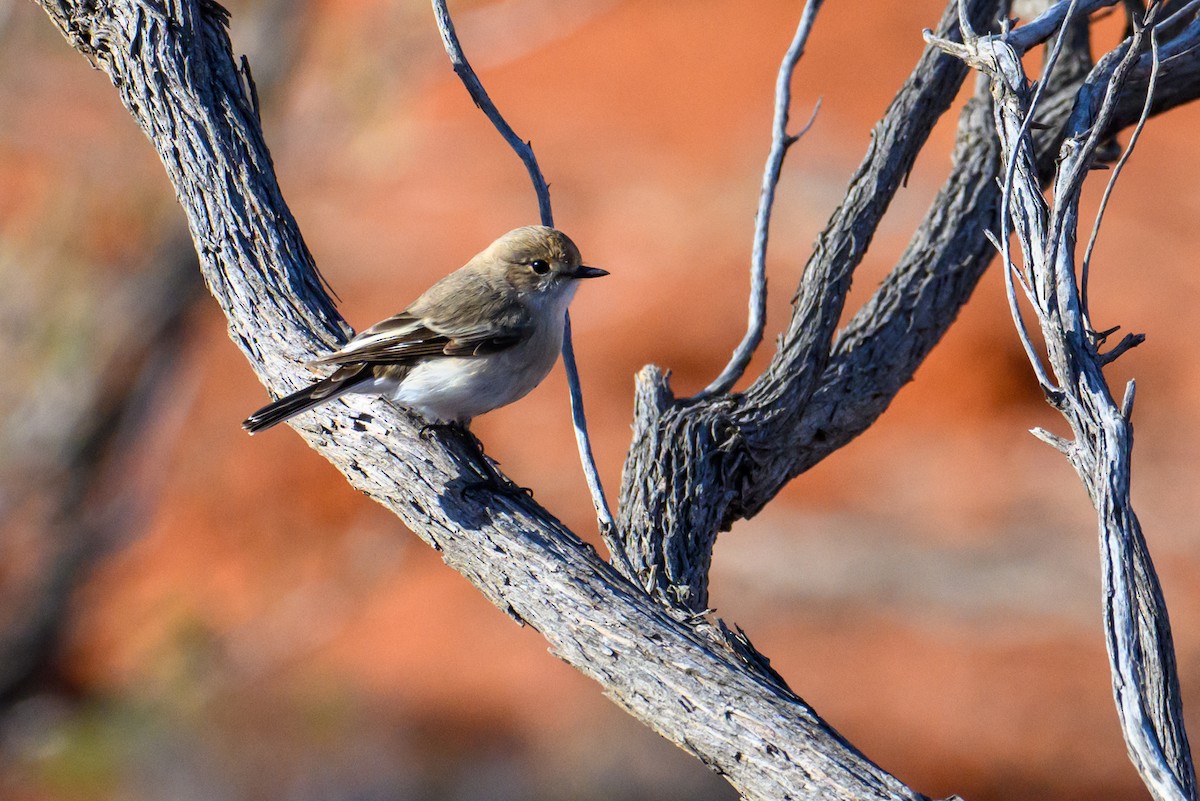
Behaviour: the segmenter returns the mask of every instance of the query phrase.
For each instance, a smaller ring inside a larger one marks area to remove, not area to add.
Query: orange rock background
[[[74,598],[63,658],[76,697],[34,696],[0,723],[0,786],[10,798],[590,799],[735,797],[721,780],[606,702],[596,686],[548,655],[538,634],[516,627],[384,511],[350,489],[336,472],[284,428],[249,440],[237,423],[267,398],[227,336],[217,305],[206,299],[192,315],[171,401],[154,410],[131,458],[131,478],[144,484],[145,510]],[[1145,797],[1117,730],[1101,629],[1094,515],[1070,466],[1024,430],[1064,426],[1038,398],[994,271],[916,378],[871,431],[798,480],[758,518],[738,525],[718,543],[712,599],[721,616],[742,626],[797,691],[874,761],[930,797],[1099,799]],[[585,288],[572,307],[577,349],[601,471],[613,497],[630,431],[633,373],[650,361],[672,369],[677,393],[699,390],[721,367],[744,327],[748,253],[778,62],[793,32],[800,2],[482,1],[453,4],[462,41],[487,88],[520,135],[532,140],[551,185],[557,221],[611,277]],[[447,64],[425,3],[318,1],[296,22],[292,70],[265,101],[264,125],[284,192],[349,321],[359,329],[394,311],[501,232],[535,220],[536,206],[523,169],[468,98]],[[27,288],[32,317],[128,287],[138,256],[182,218],[155,156],[103,77],[72,52],[33,4],[14,4],[0,27],[0,279]],[[1200,359],[1189,335],[1196,287],[1197,107],[1151,122],[1114,198],[1100,242],[1092,302],[1098,321],[1148,333],[1147,343],[1109,369],[1114,387],[1138,377],[1134,495],[1170,604],[1189,724],[1200,725],[1200,526],[1194,513],[1200,457]],[[919,31],[937,22],[941,3],[828,4],[795,80],[795,126],[822,97],[818,122],[788,158],[771,240],[769,337],[752,370],[764,363],[812,243],[869,143],[869,131],[924,46]],[[564,381],[558,370],[528,399],[476,421],[475,430],[509,474],[585,537],[597,540],[571,434]],[[934,134],[857,275],[849,309],[856,309],[894,262],[947,171],[954,111]],[[231,3],[234,46],[258,65],[280,41],[260,3]],[[14,325],[5,350],[27,355]]]

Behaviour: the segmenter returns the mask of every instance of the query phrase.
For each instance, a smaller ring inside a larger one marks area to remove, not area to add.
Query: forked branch
[[[673,618],[517,487],[490,486],[467,493],[485,468],[470,442],[444,432],[421,438],[419,420],[380,399],[354,398],[325,405],[323,414],[296,421],[295,429],[359,489],[392,510],[498,607],[542,634],[552,652],[598,682],[616,703],[721,774],[746,798],[882,799],[916,801],[922,797],[870,762],[760,666],[716,646],[691,623]],[[43,0],[42,6],[69,41],[110,77],[127,109],[155,146],[188,218],[207,283],[228,318],[231,335],[263,382],[282,392],[309,380],[303,363],[345,337],[347,328],[329,301],[294,220],[282,198],[258,121],[230,49],[224,11],[210,1],[181,0],[168,6],[144,0],[112,4]]]
[[[760,508],[796,473],[873,420],[944,331],[990,257],[978,223],[997,209],[995,142],[979,140],[987,104],[974,102],[962,116],[955,173],[903,261],[867,310],[832,343],[851,277],[892,197],[938,116],[948,107],[967,71],[957,62],[929,49],[877,130],[875,142],[806,271],[793,321],[772,366],[743,398],[721,394],[690,406],[673,399],[660,373],[640,382],[637,432],[622,494],[622,543],[645,558],[629,582],[523,492],[500,486],[469,493],[483,467],[470,443],[450,434],[419,438],[419,421],[382,400],[338,400],[296,426],[302,436],[346,475],[351,484],[392,510],[498,607],[540,632],[552,652],[601,684],[613,701],[721,774],[747,799],[921,799],[919,795],[870,762],[782,684],[746,643],[704,616],[708,561],[717,530]],[[283,391],[309,380],[303,363],[346,336],[347,328],[332,306],[277,184],[252,101],[230,51],[224,11],[211,0],[92,2],[88,0],[41,0],[41,4],[70,42],[110,76],[127,108],[156,148],[188,217],[206,281],[229,319],[230,333],[264,383]],[[1127,473],[1084,470],[1087,454],[1063,442],[1104,511],[1133,529],[1131,556],[1113,550],[1118,573],[1144,591],[1149,562],[1132,514],[1121,503]],[[1162,89],[1154,110],[1195,97],[1195,60],[1168,58],[1172,48],[1186,49],[1187,26],[1163,46]],[[1158,738],[1165,754],[1186,753],[1186,739],[1167,722]],[[996,0],[971,0],[970,15],[978,29],[995,13]],[[1171,654],[1160,648],[1151,655],[1123,651],[1135,671]],[[1161,698],[1177,699],[1172,669],[1156,674],[1166,686]],[[951,5],[940,29],[946,38],[955,36],[957,9]],[[1123,94],[1109,125],[1126,124]],[[1129,434],[1120,417],[1109,443]],[[1181,770],[1174,784],[1190,789],[1195,783]],[[1122,624],[1136,606],[1113,607]],[[1143,77],[1140,60],[1129,74]],[[713,644],[714,627],[726,642]]]

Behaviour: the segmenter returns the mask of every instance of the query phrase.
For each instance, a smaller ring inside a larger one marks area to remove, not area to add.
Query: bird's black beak
[[[573,278],[580,279],[601,277],[609,275],[608,271],[599,268],[581,265],[577,268],[573,274]]]

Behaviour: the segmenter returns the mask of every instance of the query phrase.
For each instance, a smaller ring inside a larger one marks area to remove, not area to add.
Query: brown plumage
[[[605,270],[584,266],[577,247],[565,234],[545,226],[530,226],[509,232],[450,275],[437,282],[405,310],[362,331],[338,350],[314,361],[313,365],[334,365],[338,368],[327,378],[264,407],[242,423],[247,432],[255,433],[346,393],[384,394],[438,422],[461,422],[523,397],[547,375],[561,347],[564,314],[580,279],[606,275]]]

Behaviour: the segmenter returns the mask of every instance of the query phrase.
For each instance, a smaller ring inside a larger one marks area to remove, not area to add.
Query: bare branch
[[[637,580],[656,595],[640,592],[524,493],[500,486],[465,495],[486,463],[471,441],[447,433],[423,442],[411,417],[382,400],[356,398],[329,404],[327,415],[297,426],[302,435],[364,492],[393,510],[499,607],[543,633],[552,652],[599,682],[616,702],[724,775],[745,798],[916,799],[920,796],[865,759],[784,685],[740,634],[706,622],[707,570],[716,531],[760,507],[797,471],[885,405],[953,317],[991,255],[976,222],[995,220],[999,148],[980,137],[989,108],[979,98],[962,117],[955,169],[938,208],[868,309],[832,344],[852,273],[934,122],[950,103],[966,71],[960,64],[929,50],[881,124],[870,152],[807,269],[788,333],[770,369],[744,397],[718,395],[701,402],[674,401],[659,370],[646,369],[639,380],[635,437],[623,492],[621,539]],[[266,384],[282,389],[308,379],[300,363],[347,331],[315,276],[314,266],[279,191],[254,110],[229,52],[222,14],[210,0],[162,5],[140,0],[116,4],[40,0],[67,38],[111,77],[131,113],[153,141],[187,214],[209,286],[229,317],[231,335]],[[1170,62],[1164,44],[1162,109],[1197,91],[1183,80],[1196,65],[1185,58]],[[1131,561],[1139,592],[1157,586],[1142,573],[1150,561],[1135,549]],[[1072,458],[1094,498],[1104,496],[1082,454]],[[996,3],[980,0],[971,4],[973,24],[982,27]],[[1124,95],[1118,95],[1108,128],[1125,118]],[[1186,753],[1186,739],[1174,738],[1165,751]],[[1040,164],[1020,176],[1038,186]],[[1178,698],[1167,671],[1163,698]],[[1164,633],[1152,630],[1143,635],[1158,648]],[[900,354],[870,362],[882,350]],[[1128,74],[1140,80],[1141,61]],[[952,17],[942,27],[954,35]]]
[[[541,223],[550,227],[554,226],[548,186],[538,164],[530,142],[521,139],[502,116],[468,62],[457,37],[445,0],[432,0],[438,28],[454,69],[477,106],[481,109],[526,166],[538,200]],[[562,360],[568,383],[572,422],[583,471],[597,517],[600,532],[612,552],[617,552],[612,546],[615,523],[604,492],[589,437],[581,384],[574,355],[569,312],[566,311],[562,350]]]
[[[562,351],[562,356],[569,389],[573,427],[586,481],[599,526],[599,530],[614,560],[623,560],[620,548],[613,548],[615,524],[599,475],[588,433],[582,395],[582,389],[574,355],[569,311],[565,317]]]
[[[751,514],[770,498],[795,474],[789,471],[803,453],[796,448],[797,419],[820,388],[850,280],[895,192],[899,189],[935,122],[953,99],[966,73],[961,64],[928,47],[874,131],[870,149],[851,181],[844,200],[819,237],[804,272],[789,325],[767,370],[740,396],[717,395],[703,401],[673,400],[661,371],[643,370],[636,397],[654,402],[637,405],[634,440],[625,464],[619,509],[622,546],[638,571],[638,581],[669,606],[697,613],[707,606],[708,569],[717,534],[738,518]],[[970,11],[979,26],[994,15],[998,4],[992,0],[973,0]],[[957,9],[951,1],[938,27],[948,38],[957,35]],[[698,498],[691,490],[702,485],[707,491]],[[643,386],[644,379],[659,382],[657,386]]]
[[[674,399],[661,369],[646,369],[639,375],[633,440],[623,475],[619,528],[623,546],[638,569],[638,581],[671,605],[680,597],[702,609],[706,605],[707,565],[718,532],[761,509],[787,482],[857,436],[879,417],[955,319],[994,254],[983,233],[998,217],[1000,161],[987,91],[967,104],[961,119],[952,172],[897,266],[831,344],[820,335],[840,316],[841,289],[870,241],[871,232],[923,141],[926,126],[955,94],[963,73],[935,51],[926,54],[877,128],[868,154],[805,269],[803,290],[820,299],[816,306],[798,300],[781,347],[767,371],[743,396],[715,396],[701,402]],[[1161,38],[1163,63],[1152,114],[1160,113],[1200,95],[1200,31],[1187,26],[1171,42]],[[1058,139],[1073,106],[1077,83],[1056,81],[1045,96],[1035,126],[1054,132],[1035,141],[1039,183],[1052,176]],[[1148,56],[1135,66],[1104,133],[1108,137],[1139,119],[1149,72]],[[996,3],[970,3],[973,25],[980,29],[997,8]],[[958,4],[952,0],[939,28],[954,39]],[[699,484],[707,488],[699,498],[689,490]]]
[[[1089,309],[1089,281],[1091,260],[1105,211],[1118,178],[1139,139],[1149,115],[1158,78],[1160,65],[1157,33],[1152,30],[1150,34],[1152,57],[1151,71],[1142,112],[1125,149],[1116,164],[1105,188],[1090,234],[1081,265],[1081,305],[1084,321],[1089,330],[1094,330]]]
[[[1132,38],[1100,62],[1082,89],[1063,144],[1051,208],[1043,202],[1032,150],[1022,138],[1002,152],[1017,163],[1012,190],[1016,200],[1010,211],[1035,293],[1034,306],[1046,343],[1048,358],[1064,397],[1056,405],[1072,426],[1076,439],[1068,452],[1057,437],[1042,437],[1065,453],[1078,472],[1097,510],[1101,544],[1106,632],[1118,712],[1130,756],[1152,795],[1159,801],[1196,801],[1196,780],[1185,728],[1169,621],[1161,590],[1129,494],[1133,384],[1128,385],[1123,403],[1118,407],[1102,375],[1102,366],[1141,339],[1130,334],[1110,354],[1098,355],[1089,334],[1075,277],[1074,248],[1080,191],[1099,145],[1117,109],[1121,85],[1135,70],[1145,29],[1137,27]],[[1026,82],[1018,52],[998,37],[968,40],[965,48],[952,48],[991,78],[995,107],[995,126],[1002,142],[1013,141],[1013,132],[1021,129],[1037,99]]]
[[[1136,333],[1130,333],[1125,336],[1114,348],[1107,352],[1098,354],[1099,365],[1104,366],[1114,361],[1129,350],[1141,344],[1145,341],[1145,334]]]
[[[1032,302],[1032,283],[1013,262],[1010,247],[1009,217],[1015,172],[1018,164],[1032,163],[1033,144],[1029,132],[1034,112],[1045,88],[1049,84],[1072,22],[1078,0],[1069,0],[1059,22],[1061,26],[1053,46],[1047,58],[1041,79],[1038,83],[1028,110],[1015,131],[1001,130],[1001,146],[1010,151],[1002,187],[1001,197],[999,242],[1008,304],[1023,348],[1035,372],[1040,387],[1047,396],[1057,396],[1059,391],[1050,379],[1040,357],[1035,348],[1024,320],[1014,288],[1014,274],[1020,276],[1022,285]],[[971,65],[972,44],[962,45],[947,42],[947,52],[957,54]],[[1064,4],[1060,3],[1049,9],[1038,20],[1053,18]],[[1021,159],[1014,155],[1020,148],[1028,151],[1027,158]],[[1017,76],[1004,73],[1003,79],[1012,82]],[[926,41],[932,41],[932,32],[925,31]],[[1032,217],[1022,216],[1017,218],[1025,222]]]
[[[1136,391],[1136,380],[1130,379],[1127,383],[1121,406],[1122,416],[1127,420],[1131,420]]]
[[[818,101],[809,120],[797,134],[789,136],[787,129],[791,100],[791,84],[796,66],[802,55],[823,0],[807,0],[795,34],[778,71],[775,93],[775,108],[772,129],[772,143],[763,175],[759,206],[757,210],[751,268],[751,282],[747,331],[721,374],[694,398],[698,400],[728,392],[743,374],[762,338],[765,325],[767,294],[766,269],[766,253],[776,189],[787,152],[812,126],[820,106]]]
[[[1086,16],[1104,7],[1115,5],[1118,0],[1061,0],[1049,8],[1035,19],[1004,35],[1004,41],[1018,53],[1023,53],[1044,42],[1067,25],[1071,17],[1076,13]]]
[[[716,647],[697,622],[675,620],[520,490],[498,486],[466,491],[487,466],[470,440],[443,432],[420,438],[420,421],[384,400],[364,397],[329,403],[325,414],[300,422],[295,428],[361,491],[388,507],[494,603],[543,634],[552,652],[598,682],[615,702],[721,774],[747,799],[805,798],[921,801],[922,797],[867,760],[765,669],[741,651]],[[156,148],[188,218],[208,285],[228,317],[230,334],[264,382],[279,391],[309,381],[303,362],[345,336],[344,325],[324,292],[294,220],[282,198],[258,123],[230,52],[224,19],[210,3],[180,2],[167,7],[144,0],[115,4],[45,0],[41,4],[66,37],[110,76],[125,105]]]
[[[1070,455],[1074,449],[1074,444],[1072,441],[1056,435],[1041,427],[1035,427],[1029,431],[1033,436],[1049,445],[1065,455]]]
[[[794,458],[788,475],[802,473],[867,429],[882,413],[951,324],[993,256],[984,233],[996,220],[999,190],[996,184],[997,145],[985,92],[964,110],[951,174],[898,264],[875,294],[840,332],[821,385],[800,416],[797,440],[787,445]],[[1167,23],[1158,27],[1163,62],[1151,114],[1161,114],[1200,95],[1200,26],[1176,24],[1175,38],[1167,42]],[[1035,139],[1040,182],[1047,184],[1052,176],[1062,129],[1074,105],[1077,83],[1071,82],[1045,96],[1030,129],[1058,132]],[[1150,67],[1148,54],[1137,64],[1118,100],[1118,108],[1105,133],[1108,137],[1135,123],[1141,114]]]
[[[467,60],[460,44],[445,0],[431,0],[441,38],[454,70],[464,85],[475,104],[487,117],[525,165],[536,194],[541,223],[550,227],[554,226],[548,186],[538,164],[530,142],[519,137],[500,113]]]

